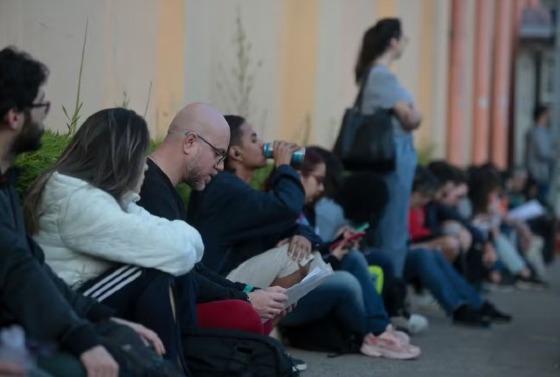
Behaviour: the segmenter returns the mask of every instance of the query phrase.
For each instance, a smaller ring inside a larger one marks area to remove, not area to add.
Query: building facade
[[[405,86],[412,91],[424,116],[423,125],[416,135],[420,152],[435,158],[445,157],[460,165],[491,160],[504,167],[512,160],[514,121],[524,116],[515,113],[516,52],[522,9],[539,6],[540,2],[531,0],[98,0],[2,0],[0,4],[0,46],[12,44],[30,52],[49,66],[51,73],[47,89],[53,104],[47,127],[64,132],[67,122],[61,107],[74,108],[82,48],[87,24],[87,36],[81,86],[82,118],[103,107],[125,105],[146,116],[154,138],[162,138],[174,113],[185,103],[199,101],[211,103],[226,113],[244,113],[266,139],[283,138],[330,147],[334,142],[344,109],[352,103],[357,91],[353,78],[353,69],[363,33],[381,17],[400,17],[410,42],[402,58],[394,68]]]

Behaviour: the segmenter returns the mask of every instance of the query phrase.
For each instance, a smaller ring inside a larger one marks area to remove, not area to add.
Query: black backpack
[[[271,337],[236,330],[218,329],[193,329],[184,334],[183,341],[187,365],[194,377],[215,377],[219,376],[238,377],[286,377],[299,376],[299,372],[295,371],[291,358],[287,354],[282,344]]]
[[[353,334],[340,325],[332,314],[319,320],[299,326],[281,328],[282,337],[293,347],[311,351],[328,352],[330,357],[345,354],[354,353],[358,353],[361,345],[361,337],[357,334]]]
[[[121,325],[111,321],[106,321],[95,324],[96,331],[101,337],[101,343],[115,359],[119,365],[119,376],[124,377],[180,377],[185,375],[177,369],[175,365],[159,356],[148,346],[143,341],[130,327]]]

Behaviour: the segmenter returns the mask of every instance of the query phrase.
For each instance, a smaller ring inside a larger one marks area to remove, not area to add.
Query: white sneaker
[[[426,317],[418,314],[412,314],[407,318],[403,316],[395,317],[391,317],[391,322],[396,329],[401,329],[411,334],[418,334],[428,329],[429,323]]]
[[[295,372],[301,372],[307,370],[307,364],[304,360],[298,359],[290,355],[288,355],[292,362],[292,370]]]
[[[280,342],[282,342],[283,341],[279,330],[278,327],[274,327],[269,334],[269,338],[270,337],[279,341]]]

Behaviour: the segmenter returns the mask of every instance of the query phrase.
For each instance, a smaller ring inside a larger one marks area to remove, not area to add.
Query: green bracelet
[[[243,290],[244,293],[248,293],[247,294],[252,292],[254,288],[252,285],[248,284],[246,284],[245,288]]]

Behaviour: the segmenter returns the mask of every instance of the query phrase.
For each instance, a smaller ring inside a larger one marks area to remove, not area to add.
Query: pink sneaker
[[[394,334],[387,330],[386,332],[376,337],[370,334],[365,338],[360,350],[364,354],[371,357],[380,357],[403,360],[414,359],[418,357],[421,353],[419,347],[404,343]]]
[[[385,330],[391,333],[396,337],[403,343],[406,344],[410,344],[410,339],[409,335],[402,331],[396,330],[392,325],[388,325],[387,329]]]

